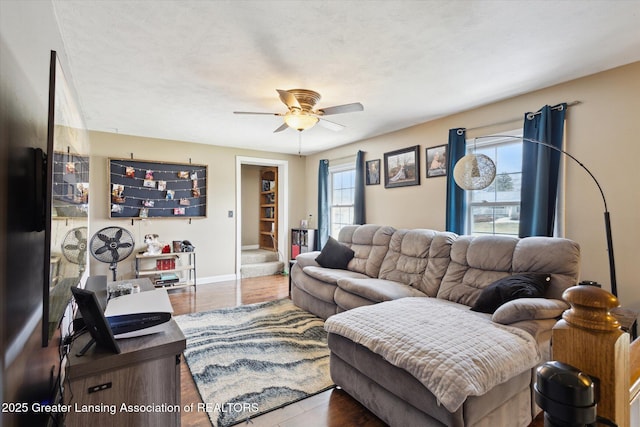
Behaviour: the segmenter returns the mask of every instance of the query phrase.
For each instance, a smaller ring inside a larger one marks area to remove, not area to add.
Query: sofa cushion
[[[353,235],[356,230],[363,225],[345,225],[339,230],[339,234],[337,240],[342,243],[347,244],[349,247],[353,239]],[[379,227],[378,225],[374,227]]]
[[[347,265],[354,255],[354,251],[336,240],[333,237],[329,236],[328,240],[320,253],[315,260],[317,261],[319,265],[326,268],[341,269],[347,269]]]
[[[380,267],[379,278],[402,283],[409,286],[417,287],[420,283],[428,262],[428,256],[431,243],[436,232],[432,230],[424,230],[418,229],[410,230],[405,229],[401,230],[396,230],[391,237],[388,250]]]
[[[398,282],[387,280],[370,278],[364,279],[342,278],[337,281],[338,287],[345,291],[359,296],[371,301],[376,302],[389,301],[406,297],[426,297],[427,295],[414,288]]]
[[[468,310],[461,310],[435,298],[403,298],[397,300],[361,307],[331,317],[324,323],[327,332],[343,336],[368,348],[396,366],[405,369],[424,384],[450,412],[457,410],[470,395],[482,395],[495,386],[535,366],[541,358],[535,339],[524,331],[494,323],[488,318]]]
[[[291,271],[292,288],[298,288],[308,295],[325,303],[334,304],[334,295],[337,288],[337,284],[331,284],[315,278],[305,273],[297,262],[293,267]],[[295,294],[292,292],[291,296],[295,303],[294,295],[299,295],[299,293]],[[323,268],[321,267],[306,267],[309,268]],[[303,308],[308,309],[307,304]],[[335,310],[333,310],[331,314],[335,314]],[[319,316],[321,313],[313,313]]]
[[[577,284],[580,270],[580,246],[575,242],[564,238],[544,237],[537,236],[520,239],[514,250],[512,268],[514,274],[526,272],[547,272],[551,274],[551,283],[544,297],[555,299],[562,299],[563,292],[568,288]]]
[[[388,246],[392,235],[395,230],[393,227],[368,224],[357,226],[346,226],[341,229],[338,237],[338,241],[350,247],[354,252],[354,258],[349,262],[348,269],[360,273],[365,274],[370,277],[378,277],[381,264],[388,250]]]
[[[554,319],[562,315],[563,312],[569,308],[568,304],[562,300],[541,298],[520,298],[506,303],[502,305],[493,313],[492,320],[495,322],[508,325],[517,322],[527,320]]]
[[[475,311],[486,313],[494,313],[498,307],[507,302],[520,298],[541,298],[545,293],[550,281],[550,275],[541,273],[528,273],[524,274],[508,276],[498,280],[483,289],[471,309]]]
[[[474,304],[482,289],[499,279],[511,275],[513,253],[519,239],[515,237],[505,236],[460,236],[451,244],[451,260],[437,294],[438,298],[445,299],[470,306]]]
[[[421,281],[417,288],[426,294],[431,297],[436,297],[442,281],[450,262],[450,255],[452,243],[458,238],[457,234],[450,232],[438,232],[434,237],[430,246],[427,266]]]
[[[316,259],[320,253],[319,251],[315,251],[309,252],[299,254],[295,259],[298,266],[302,268],[309,266],[314,266],[318,267],[319,265],[316,260]]]
[[[413,229],[411,230],[396,230],[390,241],[388,250],[380,269],[379,278],[404,283],[417,289],[428,296],[435,297],[450,261],[451,244],[457,238],[456,234],[448,232],[441,232],[425,229]]]
[[[328,284],[337,285],[337,281],[342,278],[368,278],[368,276],[364,274],[346,270],[335,269],[320,267],[309,266],[303,268],[303,272],[309,276],[322,282]]]
[[[533,272],[543,272],[551,274],[551,283],[544,297],[560,300],[565,289],[576,284],[579,273],[580,254],[579,247],[576,243],[567,239],[548,237],[533,237],[519,238],[507,236],[460,236],[451,244],[451,260],[437,295],[438,298],[446,299],[471,306],[477,299],[481,290],[498,279],[514,274]]]
[[[359,307],[369,305],[377,304],[377,302],[372,301],[366,298],[345,291],[339,287],[336,287],[334,294],[334,301],[337,306],[336,311],[338,313],[350,310]]]

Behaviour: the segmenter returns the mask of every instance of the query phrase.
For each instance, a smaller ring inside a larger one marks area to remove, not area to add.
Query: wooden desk
[[[72,405],[66,416],[65,426],[99,427],[104,426],[154,426],[179,427],[181,406],[180,395],[180,368],[181,354],[186,347],[185,337],[175,321],[171,319],[165,326],[163,332],[141,337],[117,340],[122,353],[115,354],[94,346],[82,357],[78,357],[74,354],[91,339],[89,334],[82,335],[73,343],[68,359],[64,386],[65,404]]]

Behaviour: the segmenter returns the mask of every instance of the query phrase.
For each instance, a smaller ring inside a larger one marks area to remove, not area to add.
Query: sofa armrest
[[[502,305],[493,313],[492,320],[495,322],[507,325],[517,322],[527,320],[553,319],[559,317],[563,312],[569,308],[568,304],[562,300],[541,298],[522,298],[510,301]]]
[[[318,267],[320,266],[315,259],[320,255],[320,251],[313,251],[311,252],[307,252],[299,254],[296,258],[296,263],[302,268],[309,266],[314,266]]]

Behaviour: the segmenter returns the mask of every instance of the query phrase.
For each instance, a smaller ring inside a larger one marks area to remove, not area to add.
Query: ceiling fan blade
[[[319,119],[319,124],[324,127],[330,130],[335,131],[339,131],[345,128],[345,126],[337,123],[333,122],[320,118]]]
[[[273,115],[278,116],[283,114],[280,113],[276,113],[258,112],[251,112],[237,111],[232,112],[235,114],[252,115]]]
[[[293,108],[300,109],[301,111],[302,108],[299,103],[296,97],[291,93],[285,90],[276,89],[279,94],[280,99],[289,109]]]
[[[282,124],[282,125],[275,130],[274,129],[274,133],[280,132],[286,130],[289,126],[285,123]]]
[[[317,110],[317,113],[321,115],[327,115],[347,113],[352,112],[363,111],[363,104],[359,103],[353,103],[336,106],[330,107],[325,108]]]

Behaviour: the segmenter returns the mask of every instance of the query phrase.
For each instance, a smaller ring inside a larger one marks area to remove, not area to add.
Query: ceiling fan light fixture
[[[288,128],[292,128],[301,132],[311,128],[318,123],[329,130],[336,131],[342,130],[345,126],[325,119],[324,116],[334,115],[353,112],[363,111],[363,106],[360,102],[338,105],[317,110],[314,110],[316,104],[321,98],[319,93],[314,91],[303,89],[294,89],[286,90],[276,89],[282,102],[286,105],[288,109],[286,113],[277,113],[234,111],[234,114],[274,115],[275,116],[283,117],[284,121],[278,128],[274,130],[274,133],[282,132]]]
[[[315,125],[319,120],[318,118],[298,111],[293,112],[289,112],[285,114],[284,119],[285,123],[290,127],[299,131],[307,130]]]

